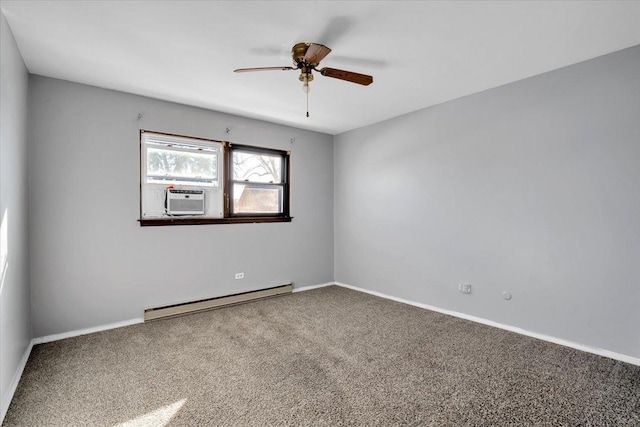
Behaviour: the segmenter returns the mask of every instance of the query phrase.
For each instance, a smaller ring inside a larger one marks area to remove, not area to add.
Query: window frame
[[[140,129],[139,194],[140,211],[138,220],[141,226],[160,226],[183,225],[216,224],[261,223],[290,222],[294,218],[290,216],[290,151],[238,144],[213,139]],[[177,138],[192,139],[222,144],[217,167],[222,167],[221,180],[220,184],[223,192],[223,217],[204,217],[200,216],[180,217],[143,218],[142,194],[143,188],[143,182],[146,178],[146,156],[143,138],[143,133],[150,133]],[[277,214],[267,213],[250,213],[230,214],[233,202],[232,195],[233,178],[232,157],[234,150],[259,154],[282,156],[282,173],[281,184],[262,183],[266,186],[282,185],[282,212]],[[143,158],[145,162],[143,167]]]
[[[289,154],[287,151],[251,146],[236,144],[228,144],[226,150],[227,162],[229,166],[226,171],[225,183],[228,183],[228,213],[224,215],[233,218],[258,217],[270,217],[274,218],[283,217],[289,217]],[[281,169],[280,174],[281,178],[279,183],[264,183],[252,181],[245,181],[235,180],[233,176],[233,168],[232,164],[233,158],[233,154],[235,151],[261,155],[259,154],[281,157]],[[269,213],[233,213],[234,209],[234,184],[245,185],[256,188],[265,188],[282,187],[282,212],[277,214]]]

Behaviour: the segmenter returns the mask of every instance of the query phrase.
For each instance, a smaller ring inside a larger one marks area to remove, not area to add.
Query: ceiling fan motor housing
[[[304,58],[310,44],[311,43],[304,42],[303,42],[295,44],[292,48],[292,55],[294,62],[295,65],[298,65],[300,63],[304,62]]]

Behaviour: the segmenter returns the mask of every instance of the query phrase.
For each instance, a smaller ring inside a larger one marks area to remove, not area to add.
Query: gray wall
[[[333,140],[331,136],[146,98],[38,76],[30,76],[30,163],[32,215],[31,272],[34,336],[38,337],[142,317],[145,308],[230,294],[293,282],[297,286],[314,285],[333,281]],[[139,128],[223,140],[244,144],[291,150],[291,212],[295,219],[290,223],[139,227]],[[245,272],[245,280],[234,280],[235,272]]]
[[[9,406],[8,392],[21,366],[20,362],[30,344],[31,336],[31,322],[28,247],[29,234],[28,225],[28,186],[27,125],[28,73],[4,16],[0,13],[0,199],[0,219],[3,229],[0,234],[6,236],[6,242],[2,238],[0,264],[0,420]]]
[[[640,168],[640,47],[635,47],[339,135],[335,139],[335,272],[337,281],[440,308],[452,310],[563,339],[636,357],[640,356]],[[457,292],[458,282],[471,282],[474,291],[469,296]],[[514,295],[510,302],[500,298],[505,289]]]

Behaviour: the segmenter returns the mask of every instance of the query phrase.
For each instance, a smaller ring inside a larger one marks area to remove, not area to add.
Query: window
[[[170,184],[201,186],[218,186],[217,172],[218,164],[218,149],[214,147],[180,144],[171,144],[149,141],[146,146],[146,153],[147,183]]]
[[[224,218],[224,192],[221,169],[224,157],[224,143],[217,141],[163,134],[143,131],[141,137],[141,220],[147,220],[200,218]]]
[[[290,221],[289,208],[289,153],[285,151],[227,143],[227,142],[152,132],[141,130],[140,225],[171,225],[217,223],[276,222]]]
[[[230,161],[229,179],[231,184],[230,211],[231,216],[264,215],[283,215],[289,210],[287,205],[288,197],[287,175],[288,161],[288,156],[283,152],[252,147],[231,145],[229,151]]]

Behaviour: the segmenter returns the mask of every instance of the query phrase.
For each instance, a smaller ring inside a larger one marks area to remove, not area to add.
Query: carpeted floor
[[[35,346],[3,424],[7,426],[143,426],[347,425],[380,426],[403,425],[438,426],[640,426],[640,367],[604,358],[501,330],[334,286],[148,324],[142,324]]]

